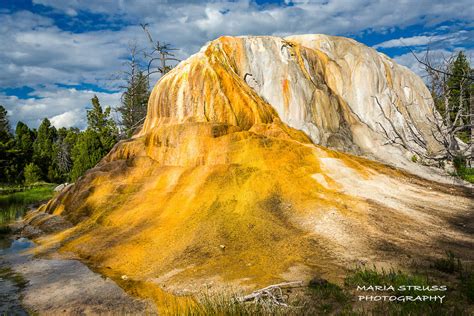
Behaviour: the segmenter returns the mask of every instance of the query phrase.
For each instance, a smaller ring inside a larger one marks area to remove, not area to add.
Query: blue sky
[[[177,54],[182,59],[197,51],[208,41],[223,35],[273,35],[284,36],[294,34],[320,33],[351,37],[388,55],[418,73],[422,73],[409,50],[421,53],[429,47],[434,56],[448,55],[454,51],[465,50],[471,59],[474,55],[474,6],[467,0],[449,1],[342,0],[286,1],[259,0],[255,1],[243,0],[225,1],[169,0],[0,0],[0,41],[2,45],[0,56],[0,103],[8,109],[13,127],[20,120],[35,128],[44,117],[48,117],[57,127],[70,126],[84,127],[87,107],[92,96],[97,94],[103,105],[118,106],[120,98],[122,82],[117,77],[128,57],[128,49],[131,43],[146,47],[146,37],[138,24],[148,23],[150,31],[156,39],[168,42],[180,49]]]

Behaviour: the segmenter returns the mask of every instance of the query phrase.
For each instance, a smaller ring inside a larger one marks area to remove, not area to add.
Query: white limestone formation
[[[149,105],[149,113],[141,135],[163,122],[208,121],[228,123],[248,129],[254,124],[271,122],[276,116],[291,127],[304,131],[317,144],[359,155],[363,155],[401,167],[410,165],[409,158],[418,153],[429,155],[442,151],[442,146],[432,137],[434,116],[431,96],[421,78],[405,67],[399,65],[383,54],[351,39],[324,35],[302,35],[283,38],[266,36],[222,37],[209,43],[198,53],[181,63],[155,86]],[[170,110],[169,104],[175,108]]]

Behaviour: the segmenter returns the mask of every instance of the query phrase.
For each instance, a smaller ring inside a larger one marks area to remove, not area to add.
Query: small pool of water
[[[22,306],[21,299],[22,290],[26,284],[21,275],[13,271],[12,264],[7,258],[11,255],[15,256],[25,250],[35,246],[34,242],[26,238],[13,239],[8,234],[8,230],[2,229],[0,236],[0,315],[29,315],[28,311]],[[9,205],[0,204],[0,227],[4,227],[8,224],[19,219],[24,215],[27,208],[21,203],[14,203]]]
[[[13,189],[8,190],[0,188],[0,226],[7,224],[23,217],[29,207],[38,206],[43,202],[51,198],[53,194],[53,190],[54,184],[47,184],[38,186]]]
[[[26,283],[22,276],[12,270],[12,263],[7,258],[11,255],[16,256],[14,255],[34,246],[34,243],[30,240],[26,238],[20,238],[15,240],[11,239],[7,236],[2,236],[0,239],[0,315],[29,315],[29,314],[22,305],[21,300],[21,296],[22,290],[26,284]]]
[[[29,315],[28,311],[22,306],[21,298],[22,292],[27,283],[20,273],[15,272],[13,268],[17,263],[28,259],[31,256],[22,254],[23,251],[35,246],[34,242],[26,238],[20,238],[14,239],[9,233],[7,225],[23,217],[31,204],[37,204],[51,193],[47,193],[53,189],[46,187],[42,188],[33,189],[25,193],[20,190],[19,192],[4,193],[0,192],[0,315]]]
[[[0,264],[0,315],[21,315],[21,316],[30,314],[26,310],[21,303],[21,290],[24,285],[23,281],[20,275],[16,274],[8,267]]]
[[[0,255],[19,253],[23,251],[24,250],[34,247],[35,243],[27,238],[21,237],[21,238],[13,240],[12,239],[4,238],[0,238]]]

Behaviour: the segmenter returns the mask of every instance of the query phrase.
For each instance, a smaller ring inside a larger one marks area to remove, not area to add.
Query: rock
[[[75,184],[74,183],[70,183],[66,182],[66,183],[61,184],[57,186],[54,188],[54,192],[62,192],[71,187]]]
[[[36,227],[29,225],[25,225],[21,231],[21,235],[28,238],[32,239],[40,236],[43,232],[42,230]]]
[[[61,184],[57,186],[54,188],[54,192],[61,192],[68,184],[69,183],[65,183]]]
[[[18,234],[23,230],[26,225],[25,223],[21,221],[16,221],[18,222],[13,222],[8,225],[9,229],[10,227],[10,232],[13,234]]]
[[[60,216],[43,212],[38,210],[28,213],[21,224],[26,226],[22,230],[21,234],[26,236],[30,238],[34,238],[39,236],[42,232],[49,233],[60,231],[72,227],[72,224],[64,218]]]

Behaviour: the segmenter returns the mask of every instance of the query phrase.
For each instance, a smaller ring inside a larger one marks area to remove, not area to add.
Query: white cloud
[[[82,122],[83,120],[83,113],[79,109],[75,109],[75,110],[68,111],[61,114],[55,116],[50,119],[51,123],[57,128],[64,127],[69,127],[76,126],[78,122]]]
[[[398,39],[394,39],[390,40],[377,44],[372,47],[376,48],[387,48],[400,47],[417,46],[426,45],[431,43],[435,41],[443,40],[447,37],[446,35],[428,36],[417,36],[406,38],[402,37]]]
[[[23,85],[33,86],[48,83],[61,83],[74,84],[82,82],[94,83],[106,88],[119,85],[109,80],[113,73],[119,70],[127,53],[127,43],[132,39],[145,46],[146,37],[138,25],[141,21],[149,23],[149,28],[156,39],[169,42],[182,50],[177,53],[181,59],[196,51],[208,41],[222,35],[241,35],[250,34],[285,35],[299,33],[356,34],[363,30],[375,30],[388,33],[394,26],[402,28],[415,23],[428,24],[435,20],[444,21],[455,19],[474,20],[474,10],[467,10],[470,1],[462,0],[453,2],[437,1],[398,2],[396,6],[389,0],[373,1],[365,0],[293,1],[291,6],[259,6],[249,0],[229,1],[192,1],[118,0],[114,1],[76,0],[37,0],[33,2],[73,15],[81,11],[105,14],[110,21],[122,20],[134,24],[114,31],[108,30],[78,33],[65,32],[54,25],[52,20],[30,13],[24,12],[0,15],[0,40],[6,46],[0,52],[0,68],[6,70],[0,74],[0,85],[9,87]],[[448,35],[421,36],[402,38],[381,43],[375,46],[382,48],[407,45],[425,45],[430,39],[442,40]]]
[[[389,40],[372,46],[377,49],[378,48],[408,47],[423,46],[438,47],[441,45],[447,47],[454,45],[460,44],[470,40],[473,35],[472,31],[461,30],[457,32],[447,34],[437,35],[424,35],[409,37],[403,37],[396,39]]]
[[[14,96],[7,96],[4,94],[0,94],[0,104],[4,105],[8,111],[11,124],[13,128],[19,120],[31,127],[38,127],[43,118],[48,118],[57,127],[65,127],[76,126],[80,128],[85,128],[87,123],[86,118],[86,112],[91,103],[91,98],[95,95],[97,95],[103,107],[108,106],[116,107],[120,102],[120,93],[105,93],[88,90],[66,89],[59,89],[49,86],[42,90],[38,90],[31,94],[31,97],[26,99],[20,99]]]
[[[2,46],[0,53],[0,68],[4,71],[0,72],[0,86],[7,87],[29,86],[34,87],[39,85],[59,83],[66,84],[77,84],[83,82],[97,84],[103,87],[109,87],[118,86],[118,83],[110,80],[114,73],[120,70],[123,62],[128,53],[127,43],[133,38],[132,34],[138,31],[138,27],[130,27],[117,32],[107,30],[82,33],[73,33],[64,31],[38,16],[30,13],[20,12],[10,15],[4,14],[0,15],[1,26],[0,39]],[[31,24],[29,28],[23,27],[17,28],[25,18],[38,21],[37,25]]]
[[[464,48],[461,47],[456,49],[455,51],[451,51],[444,49],[438,49],[430,50],[429,55],[430,63],[435,67],[442,64],[446,60],[450,57],[455,55],[460,50],[464,51],[468,59],[471,60],[471,66],[474,59],[474,49]],[[400,64],[405,66],[417,74],[424,79],[426,79],[426,73],[424,70],[423,65],[421,65],[413,55],[414,54],[410,52],[393,58],[396,62]],[[425,56],[424,50],[415,52],[418,58],[422,60]]]
[[[92,92],[59,88],[55,84],[70,84],[92,83],[102,88],[115,89],[122,83],[110,79],[121,68],[123,61],[127,56],[129,41],[135,41],[143,47],[146,43],[146,36],[137,24],[146,22],[155,39],[168,42],[181,49],[177,54],[182,59],[195,52],[208,41],[222,35],[283,35],[309,33],[321,33],[343,35],[357,34],[362,31],[369,32],[390,33],[395,27],[402,28],[415,24],[430,25],[451,20],[474,21],[474,11],[466,8],[472,7],[469,0],[447,1],[402,1],[395,3],[391,0],[372,1],[368,0],[286,1],[286,5],[277,5],[260,6],[249,0],[222,1],[144,0],[113,0],[107,1],[85,0],[32,0],[36,4],[42,4],[66,15],[75,23],[95,23],[95,21],[82,21],[84,12],[102,14],[109,24],[122,27],[74,33],[59,28],[52,19],[25,11],[12,13],[0,12],[0,41],[2,45],[0,52],[0,87],[31,86],[42,99],[17,99],[0,94],[0,101],[8,106],[15,120],[23,120],[35,126],[44,115],[52,118],[55,124],[84,126],[84,104],[89,102]],[[375,47],[384,48],[407,45],[414,46],[429,44],[428,34],[413,37],[397,39],[380,43]],[[463,38],[472,38],[472,34],[459,32],[458,36],[434,34],[431,38],[444,45],[459,45],[453,41]],[[396,60],[403,64],[414,67],[409,56],[399,56]],[[118,94],[103,94],[104,101],[110,96],[116,99]]]
[[[33,1],[65,12],[71,10],[107,14],[111,19],[118,18],[134,22],[147,22],[162,39],[171,41],[190,54],[207,41],[221,35],[267,34],[306,33],[351,34],[368,29],[384,30],[394,27],[405,27],[416,23],[427,24],[455,19],[474,20],[474,11],[466,9],[471,6],[470,0],[462,0],[447,2],[443,0],[431,1],[402,1],[395,3],[390,0],[373,1],[365,0],[293,1],[291,6],[259,6],[249,0],[225,1],[184,1],[126,0],[104,1],[86,0],[82,1],[72,0],[57,1],[53,0],[37,0]]]

